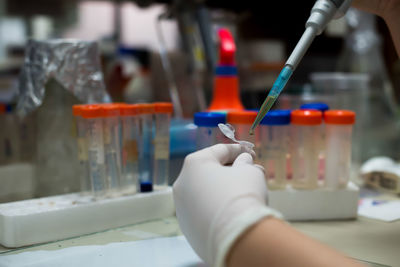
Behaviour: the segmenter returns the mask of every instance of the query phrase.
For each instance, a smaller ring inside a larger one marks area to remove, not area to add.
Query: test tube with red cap
[[[119,118],[120,112],[120,106],[117,104],[102,104],[101,107],[103,111],[103,132],[104,148],[106,168],[106,184],[109,194],[115,193],[119,190],[120,186],[121,176],[121,151],[120,128]]]
[[[92,192],[95,197],[103,197],[105,193],[106,189],[106,182],[105,159],[104,151],[103,134],[103,109],[98,105],[84,105],[81,109],[81,115],[83,119],[86,129],[86,133],[88,152],[89,171],[89,175],[91,183]]]
[[[173,111],[173,107],[172,103],[160,102],[154,104],[154,109],[155,119],[154,123],[155,127],[154,142],[154,187],[165,187],[168,185],[169,167],[170,140],[170,123],[171,115]]]
[[[351,146],[352,128],[355,121],[355,114],[353,111],[343,110],[331,110],[324,113],[324,117],[326,133],[325,152],[326,150],[325,165],[325,172],[324,187],[332,189],[342,188],[346,187],[350,177],[351,159]]]
[[[292,152],[291,154],[293,173],[292,187],[300,189],[314,189],[318,187],[318,175],[319,155],[321,144],[321,132],[322,114],[320,111],[310,110],[295,110],[291,112],[292,134]]]
[[[236,139],[240,140],[244,140],[253,143],[255,146],[254,150],[255,150],[257,156],[259,156],[259,131],[260,130],[256,129],[255,134],[251,135],[249,133],[252,124],[257,116],[257,112],[245,110],[239,111],[229,111],[227,114],[227,123],[231,124],[235,129],[235,135]]]
[[[138,181],[139,174],[138,169],[139,149],[140,137],[140,133],[139,106],[134,104],[120,104],[120,111],[122,131],[122,167],[121,186],[122,190],[126,193],[135,193],[139,190]]]
[[[140,192],[149,192],[153,191],[153,156],[154,152],[153,135],[153,124],[154,104],[142,103],[138,104],[139,108],[140,119],[141,139],[139,150],[139,170]]]
[[[72,109],[75,120],[76,132],[78,156],[79,167],[80,183],[80,192],[89,192],[91,189],[91,185],[89,175],[88,152],[86,132],[86,125],[85,120],[82,116],[82,108],[85,105],[73,105]]]

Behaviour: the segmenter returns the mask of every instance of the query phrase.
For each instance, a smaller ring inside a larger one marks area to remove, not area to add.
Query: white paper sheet
[[[145,267],[207,267],[195,253],[182,235],[177,237],[159,238],[129,242],[112,243],[105,245],[82,246],[72,247],[51,251],[38,251],[24,252],[12,255],[0,255],[0,267],[68,267],[91,267],[89,266],[104,267],[114,266],[119,267],[132,267],[136,266]]]
[[[387,222],[392,222],[400,219],[400,201],[382,201],[366,198],[361,200],[358,209],[358,215]]]

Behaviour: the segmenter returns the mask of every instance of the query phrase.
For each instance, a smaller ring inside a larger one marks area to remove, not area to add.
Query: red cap
[[[104,116],[104,112],[100,105],[94,104],[90,104],[92,105],[82,105],[81,110],[80,108],[81,116],[84,118],[99,118]]]
[[[136,104],[119,104],[120,110],[120,115],[123,116],[131,116],[138,115],[139,113],[139,106]]]
[[[173,111],[173,107],[172,103],[168,102],[158,102],[154,103],[154,112],[157,113],[167,113],[171,114]]]
[[[85,105],[73,105],[72,107],[72,111],[74,116],[81,116],[81,108]]]
[[[347,125],[351,125],[355,123],[355,120],[356,116],[355,112],[347,110],[329,110],[324,113],[324,119],[326,124],[332,124]]]
[[[254,121],[257,115],[257,112],[253,111],[247,111],[243,110],[245,111],[229,111],[227,115],[227,121],[228,123],[237,124],[252,124]]]
[[[292,124],[303,125],[318,125],[322,123],[322,113],[321,111],[311,110],[295,110],[291,112],[291,122]]]
[[[106,117],[115,117],[120,115],[120,106],[119,104],[115,104],[111,103],[113,104],[101,104],[101,108],[103,109],[103,116]]]
[[[137,104],[139,108],[139,114],[153,114],[154,112],[154,104],[146,103],[140,103],[142,104]]]
[[[234,57],[236,49],[235,43],[233,38],[232,35],[229,30],[225,28],[222,28],[218,30],[218,35],[220,39],[219,51],[219,55],[220,59],[219,65],[234,65]]]
[[[0,104],[0,114],[2,114],[6,112],[6,105],[4,104]]]

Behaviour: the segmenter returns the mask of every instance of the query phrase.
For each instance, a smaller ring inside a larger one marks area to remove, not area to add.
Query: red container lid
[[[326,124],[330,124],[347,125],[351,125],[355,123],[355,120],[356,116],[355,112],[347,110],[329,110],[324,113],[324,119]]]
[[[139,106],[136,104],[119,104],[120,110],[120,115],[123,116],[131,116],[138,115],[139,113]]]
[[[154,112],[154,104],[146,103],[145,103],[136,104],[139,106],[139,114],[153,114]]]
[[[167,113],[172,114],[173,110],[173,104],[169,102],[155,102],[154,105],[154,112],[157,113]]]
[[[252,124],[254,121],[257,115],[257,112],[253,111],[248,111],[244,110],[242,111],[229,111],[227,114],[227,122],[233,124]]]
[[[81,116],[81,108],[86,105],[73,105],[72,107],[72,111],[74,116]]]
[[[301,125],[318,125],[322,123],[322,113],[321,111],[311,110],[295,110],[291,112],[291,122],[292,124]]]
[[[115,117],[120,115],[120,105],[118,104],[111,103],[109,104],[102,104],[100,105],[103,110],[103,116],[106,117]]]
[[[100,105],[94,104],[90,104],[92,105],[82,105],[81,109],[80,107],[81,116],[84,118],[99,118],[104,116],[104,112]]]

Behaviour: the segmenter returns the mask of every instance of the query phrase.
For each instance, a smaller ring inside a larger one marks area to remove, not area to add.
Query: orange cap
[[[81,110],[82,106],[85,106],[83,105],[73,105],[72,107],[72,111],[74,116],[81,116]]]
[[[4,104],[0,104],[0,114],[2,114],[6,112],[6,105]]]
[[[356,116],[355,112],[347,110],[329,110],[324,113],[324,119],[326,124],[330,124],[349,125],[354,124]]]
[[[322,123],[322,113],[321,111],[311,110],[295,110],[291,112],[291,122],[292,124],[303,125],[318,125]]]
[[[228,123],[237,124],[252,124],[254,121],[257,115],[257,112],[253,111],[247,111],[243,110],[245,111],[229,111],[227,114],[227,121]]]
[[[106,117],[112,117],[119,116],[120,114],[120,105],[111,103],[109,104],[102,104],[101,107],[103,110],[103,116]]]
[[[123,116],[133,116],[139,114],[139,106],[136,104],[119,104],[120,111],[120,115]]]
[[[167,113],[171,114],[173,111],[173,107],[172,103],[168,102],[158,102],[154,103],[154,112],[157,113]]]
[[[104,112],[100,105],[94,104],[90,104],[92,105],[82,105],[80,109],[81,116],[84,118],[97,118],[102,117]]]
[[[154,112],[154,104],[146,103],[140,103],[142,104],[137,104],[139,107],[139,114],[153,114]]]

